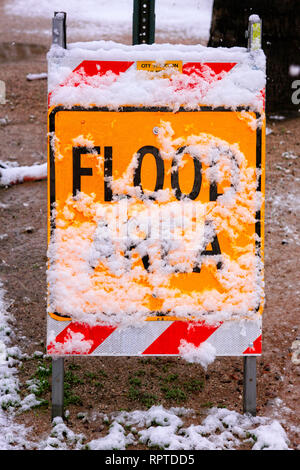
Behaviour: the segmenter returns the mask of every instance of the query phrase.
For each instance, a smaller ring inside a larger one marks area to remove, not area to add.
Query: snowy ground
[[[68,20],[68,37],[72,40],[77,40],[80,36],[83,40],[94,39],[103,39],[108,36],[115,40],[120,37],[131,36],[133,0],[88,0],[84,1],[76,0],[55,0],[51,2],[47,0],[9,0],[5,6],[6,14],[18,17],[31,17],[51,19],[54,11],[66,11]],[[171,0],[161,0],[156,2],[156,42],[168,42],[176,37],[182,40],[198,39],[198,41],[204,41],[208,39],[212,5],[212,0]],[[44,24],[38,29],[45,37],[50,35],[50,29],[45,29]],[[182,7],[184,3],[184,14],[182,14]]]
[[[237,449],[244,444],[250,444],[253,450],[289,450],[289,441],[285,431],[278,420],[267,417],[250,417],[225,408],[212,408],[204,419],[199,419],[196,411],[182,407],[166,409],[162,406],[153,406],[147,411],[120,412],[107,414],[99,413],[83,413],[77,418],[98,424],[107,432],[102,436],[87,443],[84,434],[77,434],[69,428],[67,422],[68,414],[66,410],[66,423],[60,418],[54,418],[52,425],[52,429],[49,435],[44,435],[40,440],[29,438],[31,429],[16,423],[14,419],[15,415],[39,405],[40,401],[34,394],[35,388],[38,384],[31,381],[28,395],[21,400],[19,393],[18,368],[25,357],[18,347],[10,347],[14,334],[12,327],[13,320],[7,312],[3,289],[0,285],[0,444],[0,450],[25,449],[52,450],[66,450],[70,449],[83,450],[124,450],[130,445],[143,444],[150,448],[173,450],[216,450]],[[184,424],[184,417],[192,417],[195,423],[188,426]],[[282,406],[280,400],[277,405]]]

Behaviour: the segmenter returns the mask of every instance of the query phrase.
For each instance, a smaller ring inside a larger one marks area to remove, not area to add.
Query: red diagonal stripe
[[[68,354],[91,354],[106,338],[112,334],[112,333],[117,327],[100,325],[98,326],[91,326],[85,323],[76,322],[72,322],[60,333],[56,336],[55,343],[51,343],[48,347],[48,352],[54,354],[62,348],[56,343],[60,343],[62,346],[70,340],[72,333],[81,333],[83,336],[82,341],[91,342],[90,347],[84,353],[79,351],[75,348],[65,353]]]
[[[190,75],[194,73],[198,76],[200,76],[205,79],[209,77],[219,80],[219,79],[223,78],[224,74],[229,72],[237,63],[213,63],[215,62],[204,63],[190,62],[184,64],[183,67],[182,72],[188,75]]]
[[[135,63],[132,61],[97,61],[85,60],[78,65],[73,71],[73,73],[78,71],[82,71],[86,76],[93,76],[97,75],[101,76],[106,74],[107,72],[111,72],[116,75],[127,71],[131,65]]]
[[[163,354],[170,355],[179,353],[179,348],[181,340],[185,340],[189,343],[193,344],[197,347],[203,342],[207,340],[211,335],[220,325],[217,326],[207,325],[203,322],[174,321],[142,354]]]
[[[245,354],[261,354],[262,352],[262,335],[260,335],[253,343],[253,347],[249,347],[242,353]]]

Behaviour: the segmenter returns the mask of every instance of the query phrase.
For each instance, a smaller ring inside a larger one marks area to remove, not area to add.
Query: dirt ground
[[[299,319],[299,278],[298,259],[300,255],[299,221],[300,136],[300,118],[287,118],[283,120],[268,119],[268,127],[273,131],[267,137],[265,255],[266,304],[263,319],[263,354],[257,361],[257,415],[279,417],[289,436],[291,448],[300,448],[300,402],[299,398],[300,366],[292,362],[292,342],[300,338]],[[199,365],[189,364],[179,358],[78,358],[65,359],[66,407],[69,411],[68,424],[74,431],[83,432],[89,440],[100,436],[104,428],[90,420],[78,420],[78,412],[107,412],[145,408],[155,404],[193,408],[201,415],[211,406],[224,406],[242,413],[243,375],[243,358],[218,358],[205,373]],[[46,181],[0,188],[0,276],[11,304],[9,309],[15,320],[13,327],[16,334],[13,342],[31,357],[35,351],[45,351],[46,329],[46,294],[47,192]],[[6,47],[0,45],[0,79],[5,81],[7,89],[7,103],[0,106],[0,118],[8,117],[8,124],[0,127],[0,160],[26,165],[46,161],[47,107],[46,80],[26,81],[26,74],[46,72],[47,38],[33,44],[32,39],[16,31],[15,37],[22,45],[10,44],[11,54],[5,54]],[[39,438],[43,432],[49,432],[51,425],[50,393],[51,375],[46,373],[40,395],[45,401],[45,405],[18,416],[18,420],[32,426],[32,438]],[[38,374],[38,366],[43,365],[50,367],[51,359],[32,358],[23,361],[19,374],[22,396],[29,393],[25,382]],[[299,158],[289,158],[288,151]],[[11,31],[8,41],[14,40]]]

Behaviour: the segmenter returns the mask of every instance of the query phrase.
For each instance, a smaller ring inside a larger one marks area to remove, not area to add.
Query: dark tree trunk
[[[251,14],[258,14],[262,20],[262,46],[267,58],[267,112],[286,112],[297,111],[300,106],[292,103],[292,93],[296,90],[292,89],[292,82],[300,77],[290,76],[289,71],[290,65],[300,65],[300,0],[214,0],[210,37],[208,45],[214,47],[226,47],[239,46],[246,47],[245,31],[248,27],[248,19]]]

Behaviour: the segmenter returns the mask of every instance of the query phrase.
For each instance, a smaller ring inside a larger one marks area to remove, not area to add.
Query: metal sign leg
[[[254,416],[256,415],[256,356],[245,356],[244,359],[244,378],[243,401],[243,412],[248,413]]]
[[[63,417],[64,409],[64,359],[60,357],[56,359],[52,359],[52,420],[58,416]]]
[[[64,12],[55,12],[52,21],[52,44],[56,44],[65,49],[66,49],[66,13]]]
[[[153,44],[155,41],[155,0],[134,0],[133,15],[133,34],[132,38],[133,42],[133,45],[140,44]]]

